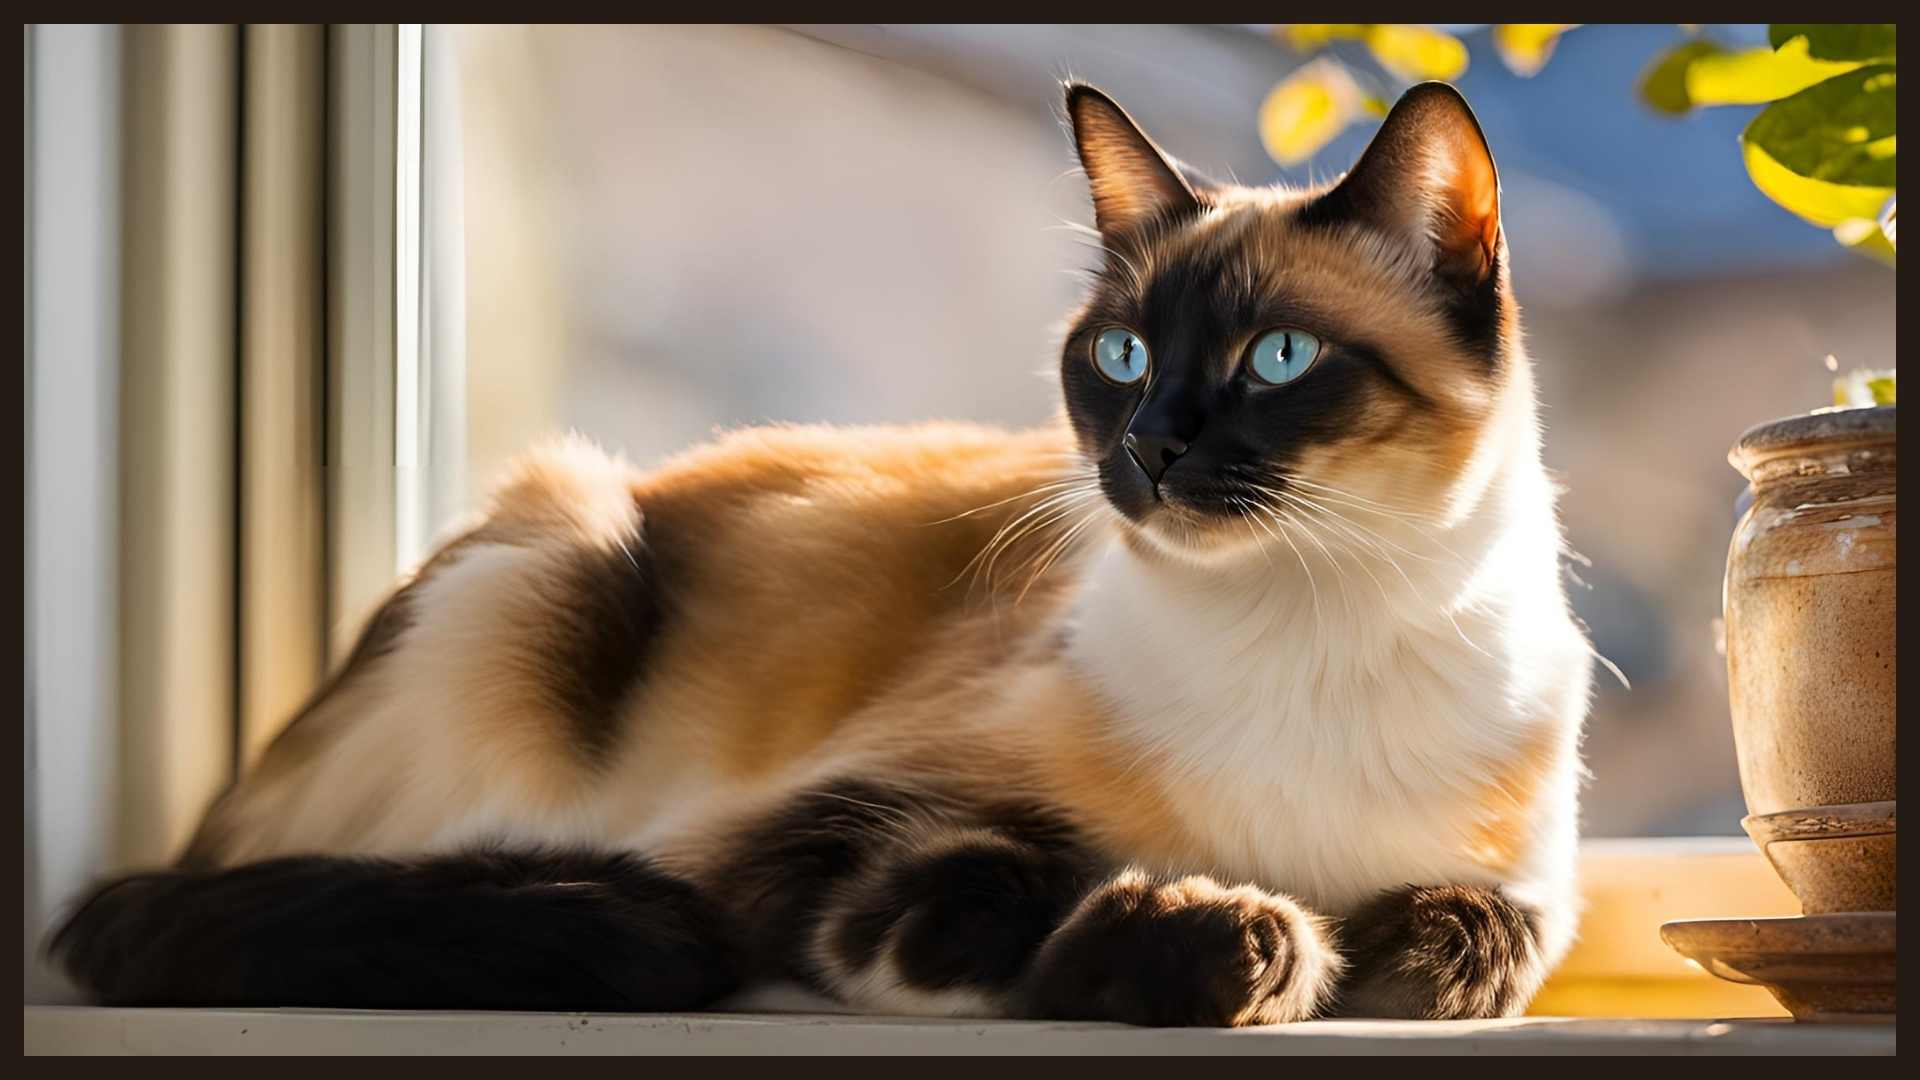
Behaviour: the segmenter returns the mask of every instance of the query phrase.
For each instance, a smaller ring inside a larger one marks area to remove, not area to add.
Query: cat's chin
[[[1248,523],[1243,519],[1185,511],[1156,513],[1143,522],[1129,522],[1126,529],[1136,540],[1135,545],[1157,556],[1204,569],[1228,570],[1261,563],[1271,558],[1248,530]]]

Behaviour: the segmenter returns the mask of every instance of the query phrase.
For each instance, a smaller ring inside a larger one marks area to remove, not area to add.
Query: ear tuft
[[[1409,89],[1397,102],[1354,168],[1314,207],[1316,215],[1359,219],[1431,246],[1435,273],[1461,287],[1477,287],[1496,269],[1500,248],[1499,181],[1494,161],[1478,123],[1463,96],[1445,83],[1427,82]]]
[[[1118,104],[1103,92],[1085,83],[1071,82],[1065,85],[1065,105],[1077,152],[1089,183],[1098,230],[1111,238],[1157,215],[1199,210],[1199,200],[1177,161],[1160,149]]]

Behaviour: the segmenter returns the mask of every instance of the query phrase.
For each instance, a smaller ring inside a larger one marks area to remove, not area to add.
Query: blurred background
[[[1302,168],[1280,169],[1262,148],[1256,117],[1267,90],[1303,61],[1262,27],[464,28],[457,37],[465,212],[467,486],[475,489],[532,438],[578,428],[646,465],[722,427],[769,421],[899,422],[941,417],[1030,425],[1053,413],[1057,323],[1077,298],[1073,272],[1090,257],[1059,224],[1091,217],[1057,113],[1057,79],[1070,73],[1111,91],[1171,152],[1213,175],[1300,184],[1339,174],[1364,147],[1371,125],[1349,129]],[[1676,26],[1588,26],[1567,34],[1543,71],[1523,79],[1496,60],[1484,29],[1456,28],[1470,48],[1470,69],[1456,82],[1475,107],[1501,168],[1515,280],[1545,405],[1546,459],[1569,489],[1562,510],[1573,547],[1589,559],[1569,588],[1599,647],[1633,682],[1630,693],[1602,673],[1586,742],[1589,835],[1738,834],[1742,812],[1716,630],[1727,544],[1741,483],[1724,454],[1745,426],[1828,403],[1830,353],[1843,366],[1893,366],[1895,276],[1770,202],[1745,175],[1735,138],[1756,109],[1711,109],[1675,119],[1652,112],[1634,93],[1642,68],[1683,34]],[[1764,44],[1763,26],[1703,28],[1725,44]],[[459,505],[472,491],[437,492],[436,505]]]

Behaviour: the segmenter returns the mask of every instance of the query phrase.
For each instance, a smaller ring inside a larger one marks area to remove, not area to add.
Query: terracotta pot
[[[1723,601],[1732,716],[1749,829],[1808,911],[1892,910],[1895,756],[1895,405],[1792,417],[1756,426],[1741,437],[1728,458],[1750,482],[1753,501],[1736,527],[1729,554]]]

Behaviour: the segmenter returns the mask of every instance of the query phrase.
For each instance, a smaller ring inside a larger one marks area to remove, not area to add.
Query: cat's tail
[[[103,1004],[640,1011],[696,1008],[726,994],[742,980],[740,957],[720,910],[690,885],[629,854],[481,851],[408,860],[310,856],[280,858],[227,869],[173,869],[120,878],[96,889],[49,941],[48,951],[72,978]]]

